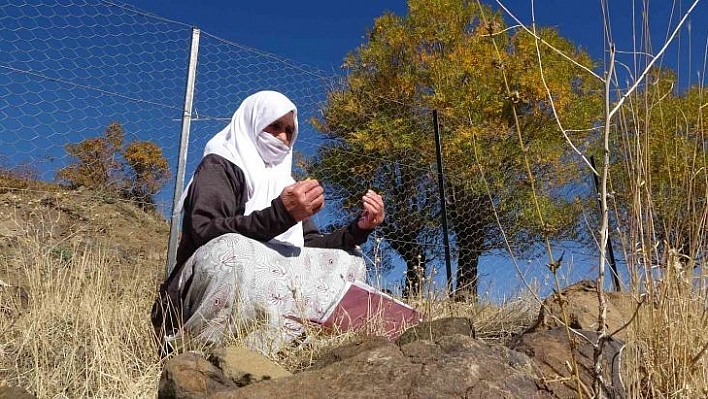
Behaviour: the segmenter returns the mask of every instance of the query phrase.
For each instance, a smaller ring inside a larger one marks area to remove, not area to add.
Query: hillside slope
[[[154,212],[147,212],[130,202],[114,198],[84,189],[70,191],[51,185],[18,188],[0,182],[0,263],[7,267],[0,268],[0,279],[9,284],[20,285],[24,283],[15,261],[26,249],[25,245],[28,238],[37,238],[42,250],[57,262],[57,266],[86,251],[95,250],[100,251],[109,258],[113,267],[132,267],[139,263],[143,268],[154,271],[156,277],[161,278],[164,273],[169,232],[169,224],[162,216]]]
[[[0,387],[5,385],[21,387],[37,397],[153,397],[161,368],[149,319],[151,306],[158,286],[164,275],[169,226],[161,215],[143,211],[136,204],[116,199],[88,190],[67,191],[55,185],[35,182],[4,180],[0,174]]]

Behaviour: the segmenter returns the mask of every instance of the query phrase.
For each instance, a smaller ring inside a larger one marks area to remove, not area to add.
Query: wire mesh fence
[[[562,254],[576,266],[566,270],[569,281],[591,275],[594,256],[591,231],[596,215],[591,174],[567,151],[554,151],[550,157],[541,156],[550,148],[521,138],[512,130],[490,135],[491,126],[471,122],[465,110],[440,109],[440,147],[436,145],[433,104],[379,90],[375,81],[367,87],[347,76],[330,76],[310,66],[277,57],[203,32],[200,39],[186,171],[188,179],[200,160],[205,142],[226,125],[242,100],[255,91],[268,89],[282,92],[298,106],[300,122],[295,176],[318,178],[325,187],[327,207],[313,219],[325,231],[351,221],[360,210],[360,197],[369,187],[381,192],[386,202],[387,218],[363,248],[372,271],[381,284],[394,291],[427,287],[444,288],[450,279],[463,286],[479,278],[480,295],[501,298],[523,288],[521,274],[538,288],[547,278],[548,246],[556,258]],[[86,185],[119,198],[153,205],[169,219],[178,156],[191,34],[189,25],[163,19],[115,2],[95,0],[63,2],[29,1],[0,5],[0,24],[5,28],[0,39],[0,155],[0,171],[59,183],[71,188]]]
[[[1,138],[4,169],[13,169],[23,165],[41,180],[62,180],[68,184],[91,183],[107,192],[130,191],[142,182],[136,182],[138,171],[131,167],[126,151],[140,143],[154,143],[161,151],[155,156],[169,162],[169,169],[173,169],[179,143],[174,137],[179,128],[190,30],[188,26],[158,19],[135,11],[125,6],[103,1],[37,2],[8,2],[0,6],[0,23],[3,27],[0,48],[2,55],[0,82],[0,112],[2,116]],[[158,207],[163,210],[169,192],[152,189]],[[69,173],[72,165],[84,167],[85,182],[75,175],[58,173],[63,169]],[[166,187],[174,186],[174,182],[165,181],[168,175],[164,173],[155,181]],[[109,125],[117,123],[113,130],[112,144],[108,141]],[[76,145],[72,157],[68,148]]]

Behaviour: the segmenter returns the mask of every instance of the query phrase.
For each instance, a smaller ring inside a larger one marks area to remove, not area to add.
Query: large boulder
[[[563,327],[556,327],[549,330],[524,333],[511,345],[511,349],[521,352],[531,357],[540,370],[541,381],[546,390],[553,393],[554,397],[567,398],[578,396],[578,388],[582,392],[582,396],[588,396],[593,387],[594,348],[593,343],[597,342],[598,336],[597,332],[580,330],[570,331]],[[622,398],[626,397],[620,378],[620,351],[623,343],[611,337],[603,347],[602,358],[605,386],[605,397],[614,398]],[[579,385],[571,370],[572,365],[571,344],[577,365],[581,384]]]
[[[237,389],[221,391],[209,397],[214,399],[241,398],[352,398],[368,397],[473,398],[501,397],[508,398],[549,398],[549,393],[538,389],[536,376],[538,371],[533,362],[525,355],[502,346],[487,343],[462,335],[452,335],[441,338],[435,342],[428,340],[419,340],[400,346],[394,343],[377,342],[373,347],[320,368],[308,370],[286,378],[262,382]]]
[[[560,302],[557,294],[553,294],[544,301],[536,322],[528,331],[541,331],[563,325],[559,321],[563,319],[560,303],[562,303],[568,318],[569,326],[576,329],[593,331],[597,330],[599,304],[595,282],[591,280],[584,280],[567,287],[561,292],[562,302]],[[607,303],[607,310],[606,325],[610,333],[619,329],[630,321],[638,305],[638,301],[632,298],[629,293],[613,292],[604,293]],[[629,330],[624,329],[616,336],[621,339],[626,339]]]

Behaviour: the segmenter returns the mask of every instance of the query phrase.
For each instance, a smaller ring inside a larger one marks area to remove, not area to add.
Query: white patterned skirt
[[[316,319],[322,316],[344,288],[346,281],[364,281],[366,276],[365,264],[362,257],[344,250],[316,248],[304,248],[260,242],[237,234],[225,234],[200,247],[186,263],[179,277],[179,287],[183,303],[184,323],[181,330],[173,337],[168,337],[169,341],[185,335],[189,338],[208,343],[218,343],[230,336],[241,337],[250,348],[271,355],[284,345],[303,335],[305,327],[299,320]]]

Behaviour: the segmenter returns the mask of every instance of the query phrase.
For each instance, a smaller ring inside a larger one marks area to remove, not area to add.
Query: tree
[[[518,243],[569,235],[575,222],[576,201],[564,192],[578,175],[577,170],[566,167],[572,156],[555,120],[546,88],[552,93],[553,105],[564,126],[586,130],[572,137],[582,145],[592,142],[592,123],[598,116],[601,96],[595,94],[601,82],[590,80],[584,70],[541,43],[540,54],[546,83],[541,78],[535,38],[524,30],[509,29],[500,15],[474,1],[409,0],[407,15],[401,17],[388,13],[376,19],[365,43],[347,56],[343,64],[348,73],[341,87],[332,89],[315,125],[327,140],[312,163],[311,172],[346,197],[345,206],[353,204],[367,185],[382,190],[387,200],[387,222],[381,227],[391,245],[407,263],[409,280],[419,259],[432,259],[430,237],[439,235],[435,158],[430,112],[438,109],[444,136],[443,142],[450,220],[458,255],[457,289],[477,297],[477,267],[481,253],[504,246],[499,227],[503,227],[508,238]],[[591,58],[551,28],[542,28],[537,34],[581,66],[592,68]]]
[[[71,143],[66,145],[66,151],[76,161],[57,171],[57,179],[71,188],[85,187],[100,191],[114,194],[126,199],[136,201],[144,208],[152,208],[154,204],[153,195],[159,191],[169,178],[169,166],[159,147],[154,143],[146,141],[134,141],[124,146],[125,133],[121,123],[113,122],[108,125],[102,137],[86,139],[76,144]]]
[[[127,197],[137,201],[141,204],[154,204],[153,195],[158,192],[170,177],[168,164],[162,153],[162,149],[153,142],[137,141],[131,143],[126,146],[122,154],[131,172],[129,177],[130,183],[127,188]]]
[[[70,143],[65,146],[68,155],[74,158],[75,162],[63,168],[57,172],[57,178],[72,188],[76,188],[82,186],[102,191],[116,190],[122,177],[121,164],[117,158],[122,144],[124,134],[121,125],[117,123],[111,123],[104,132],[104,137],[86,139],[76,144]]]
[[[669,69],[657,68],[649,73],[643,87],[632,95],[622,118],[618,119],[619,133],[612,136],[616,150],[612,161],[611,178],[617,212],[617,221],[625,238],[641,245],[642,250],[631,251],[628,256],[636,259],[627,259],[631,265],[653,265],[660,259],[666,259],[669,250],[676,250],[684,256],[680,260],[694,267],[698,256],[702,256],[707,243],[705,233],[708,191],[708,164],[706,130],[702,115],[705,102],[704,90],[696,84],[679,93],[677,75]],[[635,284],[640,276],[631,275]],[[651,254],[655,250],[663,253],[658,256]]]

